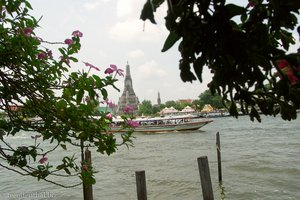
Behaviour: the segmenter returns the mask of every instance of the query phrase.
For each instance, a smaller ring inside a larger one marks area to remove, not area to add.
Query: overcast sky
[[[157,93],[160,92],[162,102],[164,103],[169,100],[188,99],[197,99],[202,92],[207,89],[207,84],[210,80],[211,76],[207,69],[203,74],[203,83],[196,81],[192,83],[183,83],[180,78],[180,72],[178,64],[180,56],[176,47],[162,54],[161,50],[168,33],[164,24],[164,17],[166,14],[166,5],[162,6],[155,15],[157,23],[157,25],[153,25],[148,21],[145,23],[139,19],[141,10],[146,0],[29,0],[34,10],[32,13],[36,18],[42,17],[40,24],[41,28],[35,31],[37,35],[48,41],[63,41],[70,36],[74,30],[79,30],[83,33],[82,44],[82,48],[78,57],[80,62],[71,67],[75,70],[85,68],[83,61],[91,63],[101,68],[101,75],[110,64],[114,64],[123,70],[128,62],[131,68],[131,74],[133,81],[133,88],[140,101],[147,100],[151,100],[154,105],[157,101]],[[124,78],[120,77],[117,86],[121,91],[120,93],[113,89],[109,89],[109,98],[113,100],[117,103],[124,86]],[[247,0],[240,0],[240,2],[247,3]]]

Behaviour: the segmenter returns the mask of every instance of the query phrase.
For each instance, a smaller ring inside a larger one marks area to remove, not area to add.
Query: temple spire
[[[126,77],[130,77],[131,80],[131,78],[130,67],[128,63],[128,62],[127,60],[126,71]]]
[[[126,106],[130,106],[133,107],[135,113],[137,113],[138,109],[139,101],[133,89],[132,79],[131,77],[130,70],[130,66],[127,61],[126,69],[126,73],[124,83],[124,90],[119,100],[116,113],[118,114],[122,114],[124,109]]]
[[[157,103],[158,105],[162,105],[161,104],[160,92],[158,90],[158,94]]]

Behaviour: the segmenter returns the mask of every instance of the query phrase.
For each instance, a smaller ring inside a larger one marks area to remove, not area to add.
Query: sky
[[[81,41],[82,47],[80,52],[77,56],[80,62],[72,64],[72,70],[76,71],[87,68],[82,62],[88,62],[100,68],[100,72],[95,71],[99,76],[104,76],[104,71],[111,64],[115,64],[119,68],[125,70],[127,63],[129,64],[133,83],[133,88],[140,101],[149,100],[156,105],[158,92],[160,92],[162,103],[172,100],[187,99],[197,99],[200,94],[208,89],[207,85],[210,81],[212,76],[206,67],[204,68],[202,84],[198,81],[184,83],[180,78],[179,62],[180,56],[176,45],[166,52],[161,52],[163,45],[168,33],[165,27],[166,5],[162,5],[157,11],[155,15],[157,24],[153,25],[148,21],[145,23],[139,19],[141,11],[146,0],[40,0],[29,0],[33,8],[32,15],[38,19],[42,17],[39,24],[40,28],[34,31],[37,35],[45,40],[55,42],[63,41],[67,38],[71,38],[71,33],[75,30],[80,30],[83,34]],[[108,88],[109,98],[116,103],[121,95],[124,88],[124,78],[120,77],[116,85],[121,91],[119,92],[112,88]],[[244,4],[248,2],[247,0],[229,0],[232,2]],[[54,57],[59,55],[54,52]]]
[[[79,63],[72,65],[74,71],[86,68],[82,62],[88,62],[100,68],[100,75],[102,76],[105,69],[111,64],[115,64],[120,68],[125,70],[127,62],[129,63],[133,84],[133,88],[140,101],[149,100],[156,105],[158,92],[160,92],[162,103],[170,100],[189,99],[197,99],[199,95],[207,89],[207,84],[211,76],[206,70],[203,75],[203,84],[198,81],[183,83],[180,78],[179,61],[180,55],[176,46],[163,54],[161,50],[168,33],[165,27],[164,20],[166,13],[166,5],[164,5],[157,11],[156,16],[157,25],[153,25],[148,21],[145,23],[139,19],[145,0],[53,0],[49,1],[43,0],[29,0],[33,8],[32,15],[38,19],[42,17],[39,24],[40,28],[35,30],[36,34],[45,40],[54,42],[61,41],[71,37],[71,33],[75,30],[80,30],[83,34],[81,41],[82,47],[80,52],[77,56]],[[117,103],[124,87],[124,78],[120,76],[117,86],[121,91],[119,92],[109,87],[109,98]],[[54,52],[54,56],[59,57],[59,54]],[[55,49],[55,46],[50,48]]]

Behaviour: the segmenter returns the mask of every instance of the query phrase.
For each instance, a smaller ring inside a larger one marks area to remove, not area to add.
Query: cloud
[[[145,53],[144,51],[140,49],[135,49],[137,50],[133,50],[129,52],[128,53],[128,57],[131,61],[131,58],[133,60],[137,60],[135,59],[144,57]]]
[[[138,66],[136,73],[136,75],[137,79],[143,81],[141,80],[150,79],[155,80],[155,77],[160,78],[165,77],[167,75],[166,71],[163,70],[156,62],[152,60],[152,61],[147,62],[142,65]]]
[[[150,43],[156,42],[165,37],[164,31],[159,28],[161,27],[146,23],[146,27],[144,31],[143,30],[145,25],[144,22],[138,19],[128,19],[128,20],[116,23],[109,31],[109,34],[112,39],[120,41],[137,41],[137,40],[145,42],[152,42]]]
[[[135,18],[135,19],[139,18],[140,13],[142,9],[143,5],[146,2],[142,0],[118,0],[117,3],[117,17],[120,18]]]
[[[100,5],[100,2],[98,1],[96,2],[87,2],[83,4],[83,8],[89,11],[94,10]]]
[[[111,0],[95,0],[97,1],[85,2],[82,6],[83,8],[89,11],[95,10],[97,10],[95,9],[100,10],[100,8],[101,4],[109,2]]]
[[[148,21],[144,22],[140,18],[141,11],[145,2],[140,0],[118,0],[116,9],[118,20],[110,29],[109,33],[111,38],[115,40],[124,41],[128,41],[137,40],[147,42],[157,42],[162,38],[166,38],[167,32],[164,23],[164,18],[166,14],[166,6],[162,5],[155,14],[159,23],[155,25]]]

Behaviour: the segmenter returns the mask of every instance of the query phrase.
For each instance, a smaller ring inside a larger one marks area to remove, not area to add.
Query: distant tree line
[[[218,109],[224,108],[225,107],[222,102],[222,98],[220,95],[216,94],[212,95],[210,91],[211,90],[206,90],[198,96],[198,99],[194,100],[192,103],[183,101],[175,101],[173,100],[167,101],[163,104],[157,105],[158,104],[153,105],[150,100],[143,100],[139,106],[139,110],[138,113],[141,117],[142,115],[149,116],[153,116],[158,115],[161,110],[167,107],[168,108],[172,107],[178,110],[179,111],[183,110],[186,106],[189,106],[198,111],[201,111],[206,104],[210,104],[213,108]]]

